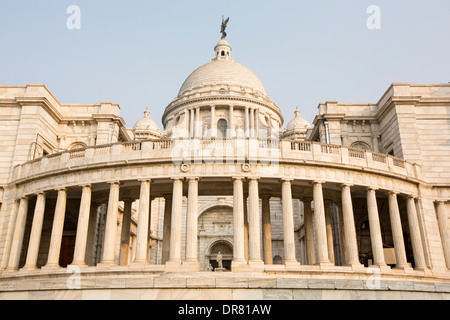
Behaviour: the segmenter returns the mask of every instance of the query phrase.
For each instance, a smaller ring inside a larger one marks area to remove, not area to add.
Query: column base
[[[62,269],[60,265],[58,264],[49,264],[41,268],[41,270],[46,271],[50,271],[55,270]]]
[[[170,272],[174,273],[182,271],[182,261],[167,261],[165,265],[165,270],[166,272]]]
[[[365,266],[362,264],[358,262],[351,262],[347,264],[346,265],[346,266],[351,267],[352,271],[361,271],[365,269]]]
[[[390,273],[392,271],[391,267],[385,264],[375,264],[368,267],[371,268],[375,268],[380,269],[378,270],[382,273]]]
[[[72,267],[87,268],[88,268],[88,265],[84,262],[74,262],[68,266],[68,268]]]
[[[298,261],[294,260],[287,260],[289,261],[285,261],[284,266],[285,264],[286,269],[291,269],[296,268],[300,266],[300,263]]]
[[[236,261],[232,261],[232,263],[231,268],[232,272],[245,272],[249,270],[249,267],[247,261],[243,260],[234,260]]]
[[[319,262],[318,261],[317,266],[319,266],[320,270],[330,270],[334,269],[335,265],[332,263],[328,261],[324,262]]]
[[[429,268],[425,267],[417,267],[413,270],[415,270],[419,272],[423,272],[424,274],[429,276],[432,275],[432,271]]]
[[[251,261],[251,259],[248,263],[249,271],[259,272],[263,272],[265,267],[265,265],[263,261],[261,260],[257,260]]]
[[[97,268],[108,268],[115,267],[119,266],[114,262],[116,261],[102,261],[101,263],[97,264]]]
[[[24,266],[23,268],[19,270],[19,272],[23,272],[36,271],[37,269],[37,267],[35,266]]]
[[[399,270],[405,272],[403,273],[408,273],[410,274],[414,272],[414,270],[409,264],[407,265],[396,266],[392,269],[397,270]]]
[[[199,261],[195,260],[190,261],[188,260],[189,261],[184,261],[182,264],[182,268],[184,272],[200,272],[200,265]]]

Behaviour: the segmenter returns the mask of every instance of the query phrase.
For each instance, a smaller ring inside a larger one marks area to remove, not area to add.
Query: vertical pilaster
[[[165,198],[164,219],[163,233],[162,254],[162,262],[160,262],[164,265],[169,260],[170,256],[170,239],[172,219],[171,220],[172,210],[172,195],[168,195],[163,198]]]
[[[215,106],[211,106],[211,138],[215,139],[216,137],[217,139],[217,127],[216,114],[216,110]]]
[[[189,264],[195,269],[200,269],[200,266],[198,256],[198,198],[199,178],[189,178],[188,201],[187,215],[186,244],[186,257],[185,264]]]
[[[171,232],[170,249],[170,257],[169,262],[172,264],[178,264],[178,265],[182,263],[181,257],[182,227],[182,215],[183,203],[182,199],[183,195],[183,180],[175,178],[173,181],[173,189],[172,212]]]
[[[254,178],[249,178],[249,205],[248,209],[249,219],[249,265],[259,266],[264,264],[261,258],[261,238],[260,234],[259,201],[259,188],[258,179]]]
[[[264,263],[267,265],[273,265],[272,242],[271,218],[270,203],[270,196],[266,195],[262,197],[262,217],[263,239],[263,253]]]
[[[302,200],[304,204],[304,208],[305,230],[306,243],[307,265],[316,265],[315,253],[314,230],[313,223],[313,219],[311,206],[312,198],[306,198]]]
[[[120,257],[119,262],[120,266],[128,266],[129,262],[130,241],[131,229],[131,219],[133,200],[131,199],[126,199],[124,202],[124,210],[122,222],[121,239]]]
[[[239,265],[246,264],[245,255],[245,234],[244,211],[244,206],[243,183],[243,178],[233,178],[233,218],[234,240],[234,246],[233,251],[234,255],[232,265],[233,269]]]

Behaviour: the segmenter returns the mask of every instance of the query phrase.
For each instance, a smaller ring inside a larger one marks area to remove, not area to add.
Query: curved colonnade
[[[134,200],[139,200],[137,228],[134,259],[129,266],[144,266],[146,270],[158,273],[171,272],[200,272],[198,252],[198,196],[233,196],[233,222],[234,234],[232,272],[300,272],[309,270],[365,272],[359,256],[352,199],[356,197],[363,198],[367,207],[373,262],[384,273],[392,272],[385,260],[377,197],[385,199],[389,205],[389,215],[396,260],[395,269],[407,274],[432,275],[432,260],[427,253],[423,230],[421,194],[420,166],[392,157],[368,151],[310,142],[239,140],[220,140],[150,141],[116,144],[64,152],[35,160],[15,167],[14,172],[15,195],[10,206],[14,214],[9,225],[15,228],[7,242],[7,250],[2,268],[8,272],[37,269],[50,270],[58,267],[68,194],[76,194],[80,199],[74,256],[71,265],[83,268],[89,265],[87,248],[90,220],[93,204],[102,199],[108,203],[102,257],[96,267],[111,267],[116,265],[115,256],[117,218],[119,201],[124,201],[126,209]],[[161,265],[148,264],[150,205],[152,199],[161,197],[171,200],[166,209],[167,222],[164,227],[171,239],[164,244]],[[283,265],[273,265],[270,256],[270,233],[260,229],[270,227],[270,215],[265,214],[264,198],[279,197],[282,203],[284,261]],[[341,213],[344,258],[340,266],[336,266],[327,236],[326,204],[330,202],[335,203]],[[295,254],[293,199],[300,199],[304,204],[307,262],[302,266]],[[38,257],[46,200],[52,194],[56,199],[50,245],[45,265],[38,266]],[[405,202],[414,263],[413,268],[406,255],[402,223],[399,207],[399,199]],[[36,202],[28,244],[23,240],[30,199]],[[185,248],[182,248],[183,196],[187,197],[186,237]],[[262,223],[260,213],[260,198],[263,202]],[[311,203],[314,211],[314,224],[311,214]],[[24,251],[26,259],[19,264]]]

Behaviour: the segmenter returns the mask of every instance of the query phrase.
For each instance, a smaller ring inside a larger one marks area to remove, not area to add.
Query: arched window
[[[223,119],[222,119],[220,120],[219,120],[217,125],[218,131],[218,139],[226,139],[227,135],[227,131],[228,127],[227,121]]]
[[[372,150],[370,146],[367,143],[359,141],[354,143],[351,146],[351,148],[367,150],[371,151]]]

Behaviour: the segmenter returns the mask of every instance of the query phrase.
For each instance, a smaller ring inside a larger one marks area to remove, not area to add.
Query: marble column
[[[232,261],[233,267],[239,265],[246,264],[245,255],[245,234],[244,211],[244,205],[243,182],[243,178],[233,178],[233,224],[234,234],[233,263]]]
[[[25,266],[24,265],[24,269],[29,270],[36,270],[39,250],[45,211],[46,197],[45,193],[39,193],[37,196],[35,209],[33,219],[28,248]]]
[[[46,268],[59,268],[59,260],[61,248],[65,216],[67,200],[67,193],[65,189],[59,189],[58,194],[53,222],[52,233],[50,243],[48,258]]]
[[[313,184],[314,208],[315,222],[316,239],[317,245],[318,259],[317,264],[322,265],[331,265],[328,254],[327,234],[326,227],[325,212],[323,194],[322,182],[315,181]]]
[[[264,263],[267,265],[273,265],[272,240],[271,220],[270,201],[271,196],[265,195],[262,198],[262,217],[263,239],[263,253]]]
[[[382,238],[380,221],[379,219],[379,215],[376,196],[376,189],[369,188],[367,192],[367,200],[368,214],[370,229],[370,233],[372,249],[374,259],[373,264],[378,266],[383,267],[387,266],[385,260]]]
[[[86,261],[86,249],[88,234],[89,220],[91,205],[92,190],[90,185],[83,186],[81,199],[79,213],[77,231],[76,237],[74,257],[72,265],[76,266],[85,267],[87,266]]]
[[[105,234],[102,260],[100,266],[115,266],[115,252],[117,229],[117,220],[118,216],[119,202],[120,182],[115,181],[110,183],[110,190],[107,213],[105,228]]]
[[[139,181],[141,182],[139,205],[138,218],[137,232],[135,246],[135,259],[133,264],[137,264],[142,265],[148,264],[147,256],[147,252],[149,245],[148,241],[149,237],[150,206],[150,199],[151,179]]]
[[[21,197],[20,201],[13,237],[11,247],[10,255],[8,263],[8,271],[13,272],[19,269],[20,257],[22,249],[23,242],[25,229],[26,225],[27,215],[29,203],[29,199],[26,197]]]
[[[346,250],[345,249],[347,259],[346,261],[346,265],[354,267],[360,267],[362,266],[359,260],[359,254],[358,250],[356,230],[354,216],[352,200],[351,193],[351,185],[345,184],[342,187],[342,216],[344,233],[345,237],[344,241]]]
[[[168,262],[174,264],[181,264],[182,262],[181,258],[182,248],[182,225],[183,195],[183,179],[173,179],[173,192],[172,209],[171,228],[170,251],[170,257]]]
[[[396,268],[408,268],[409,266],[407,262],[403,233],[400,214],[398,204],[397,197],[397,193],[393,192],[389,192],[389,212],[393,239],[397,263],[396,264]]]
[[[165,201],[164,216],[163,234],[162,251],[162,259],[161,264],[166,264],[170,257],[170,242],[171,226],[172,218],[171,220],[172,210],[172,195],[166,195],[168,196],[164,196]]]
[[[312,198],[306,198],[302,200],[304,204],[305,231],[307,262],[308,265],[316,265],[314,234],[313,219],[311,207]]]
[[[250,178],[249,181],[249,205],[248,209],[249,221],[249,264],[257,266],[264,264],[261,258],[261,250],[260,221],[259,198],[259,188],[258,179]]]
[[[294,221],[293,207],[292,194],[291,179],[282,179],[282,212],[283,220],[284,252],[284,261],[286,266],[299,264],[296,258],[295,246]]]
[[[133,199],[125,199],[124,202],[124,210],[122,222],[121,239],[120,257],[119,262],[120,266],[128,266],[129,262],[130,241],[131,231],[131,217],[132,211]]]
[[[408,196],[407,201],[407,207],[408,223],[410,231],[411,241],[413,252],[415,267],[418,270],[427,270],[424,252],[422,243],[422,239],[418,217],[416,210],[415,200],[413,196]]]
[[[439,227],[443,250],[446,263],[448,269],[450,269],[450,235],[448,229],[448,216],[444,201],[438,201],[437,200],[436,205],[438,220]]]
[[[186,228],[186,256],[185,263],[191,264],[195,268],[200,268],[198,256],[198,219],[199,209],[198,200],[199,178],[189,178],[188,199],[187,215]]]

